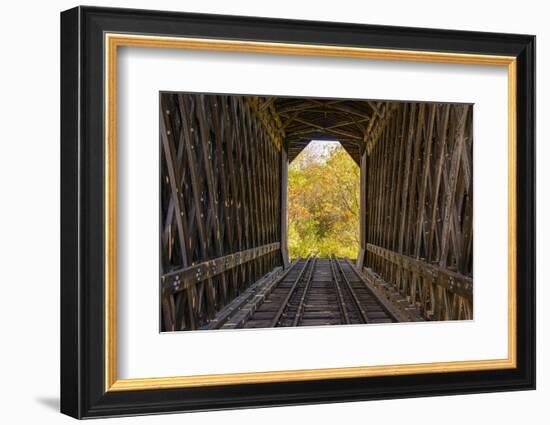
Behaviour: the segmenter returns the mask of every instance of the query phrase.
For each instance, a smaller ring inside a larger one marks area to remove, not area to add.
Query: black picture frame
[[[305,21],[123,9],[77,7],[61,13],[61,412],[79,418],[306,404],[535,389],[535,37],[530,35],[505,34]],[[104,36],[108,32],[304,44],[512,56],[517,59],[517,367],[513,369],[287,382],[131,391],[105,392],[104,289],[104,175],[105,171],[103,138],[104,130]]]

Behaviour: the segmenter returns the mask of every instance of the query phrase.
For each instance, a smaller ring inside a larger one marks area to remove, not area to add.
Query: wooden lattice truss
[[[161,98],[161,210],[162,324],[164,330],[197,329],[204,325],[225,305],[252,283],[281,263],[280,245],[281,183],[281,159],[280,148],[249,102],[244,97],[162,93]]]
[[[388,116],[378,136],[374,138],[362,169],[366,174],[364,258],[365,271],[374,282],[381,278],[386,282],[391,282],[410,304],[420,309],[426,318],[436,320],[471,319],[473,315],[472,258],[473,241],[472,130],[472,105],[451,104],[401,103]]]

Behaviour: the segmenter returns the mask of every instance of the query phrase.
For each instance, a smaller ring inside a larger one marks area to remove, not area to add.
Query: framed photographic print
[[[535,388],[535,150],[534,130],[535,36],[86,7],[78,7],[61,13],[61,223],[61,412],[79,418],[530,389]]]

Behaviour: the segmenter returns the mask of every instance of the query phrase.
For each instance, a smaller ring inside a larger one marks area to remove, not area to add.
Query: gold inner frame
[[[105,52],[105,188],[105,330],[105,391],[122,391],[279,382],[417,374],[491,370],[515,368],[517,364],[516,349],[516,258],[517,246],[516,223],[516,204],[517,200],[516,185],[516,58],[512,56],[502,56],[380,49],[315,45],[169,37],[107,33],[104,40]],[[116,150],[117,48],[120,46],[239,52],[348,58],[460,64],[505,66],[508,73],[508,358],[502,359],[352,367],[259,372],[128,379],[118,379],[116,369],[117,356],[116,309],[116,267],[117,263],[116,248]]]

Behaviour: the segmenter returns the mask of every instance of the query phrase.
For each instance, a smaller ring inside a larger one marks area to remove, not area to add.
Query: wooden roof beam
[[[325,101],[314,99],[308,99],[303,102],[288,106],[284,106],[278,109],[278,113],[286,113],[293,112],[299,110],[305,110],[314,108],[319,107],[324,108],[331,107],[338,104],[347,101],[345,100],[331,100]]]
[[[363,138],[345,131],[337,130],[332,129],[318,125],[318,124],[307,121],[300,118],[295,118],[295,121],[299,122],[305,125],[310,126],[317,129],[318,130],[339,136],[343,136],[361,141],[363,141]],[[288,131],[289,135],[293,133]],[[314,132],[316,131],[312,131],[310,132]]]
[[[363,133],[365,132],[365,126],[360,125],[361,121],[362,122],[368,121],[365,119],[361,119],[363,120],[354,120],[336,124],[326,127],[324,128],[327,130],[332,130],[343,127],[348,126],[354,125],[358,127],[362,134]],[[311,132],[311,130],[300,130],[296,131],[289,131],[289,134],[295,135],[302,134],[306,134]]]

